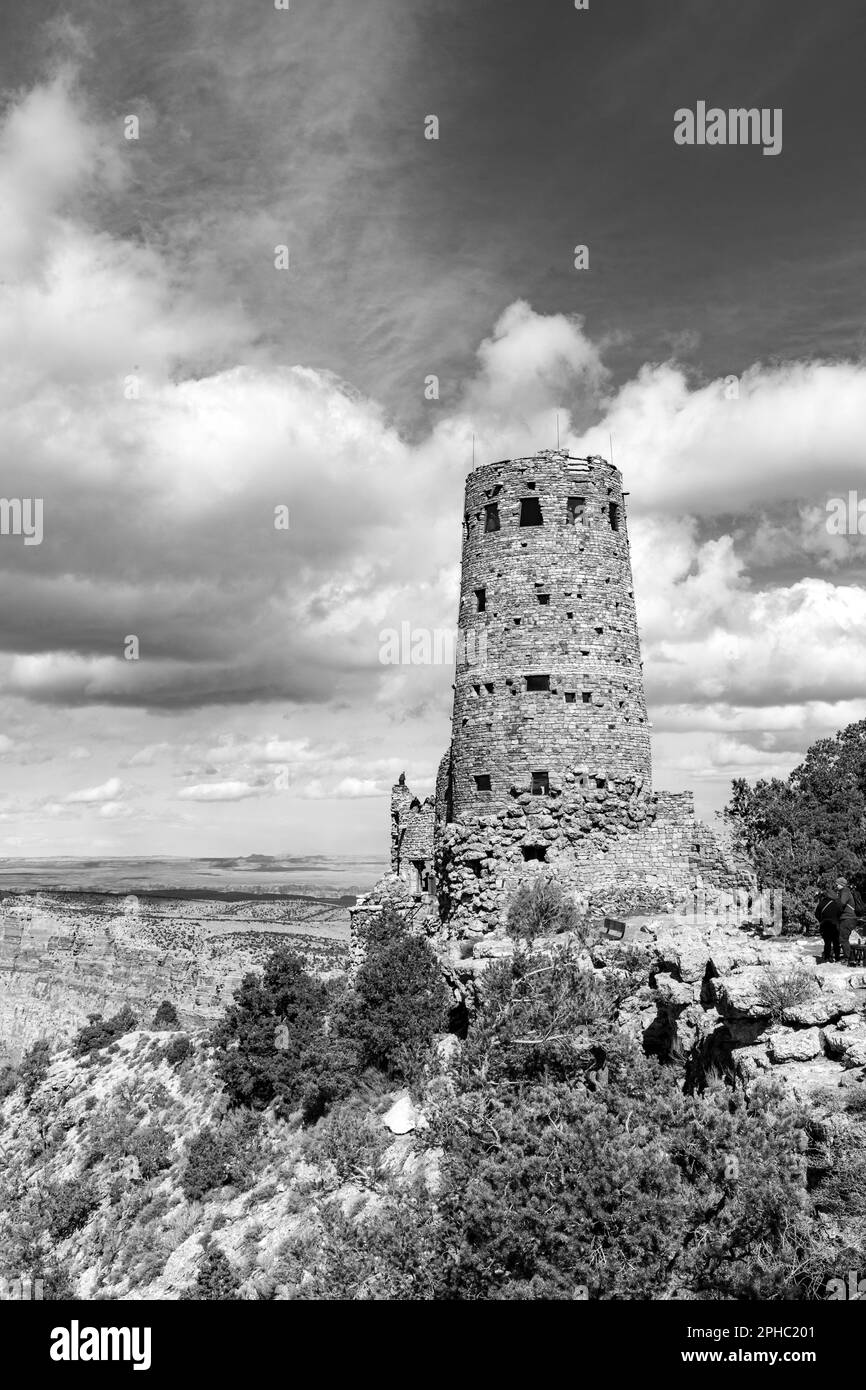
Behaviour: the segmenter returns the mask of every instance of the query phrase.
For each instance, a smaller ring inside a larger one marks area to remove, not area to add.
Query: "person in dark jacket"
[[[842,906],[838,899],[830,894],[823,891],[819,894],[815,911],[824,945],[821,961],[827,963],[840,960],[841,947],[839,925],[842,913]]]
[[[851,932],[857,928],[855,897],[845,878],[839,877],[836,882],[836,899],[840,903],[841,913],[839,927],[839,935],[842,955],[847,960],[849,952],[848,942]]]

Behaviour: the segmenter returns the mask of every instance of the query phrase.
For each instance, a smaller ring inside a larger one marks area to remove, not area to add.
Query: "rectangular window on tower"
[[[619,518],[619,505],[614,502],[609,502],[609,518],[612,531],[619,531],[620,527]]]
[[[477,612],[486,612],[486,589],[482,587],[475,590],[475,594],[477,602]]]
[[[520,527],[537,526],[544,524],[539,497],[521,498]]]
[[[491,792],[491,774],[477,774],[475,777],[476,790],[480,792]]]
[[[549,791],[549,773],[546,771],[536,771],[531,773],[531,793],[534,795],[548,795]]]
[[[526,687],[527,691],[550,691],[550,675],[526,675]]]
[[[499,508],[496,502],[485,505],[485,524],[484,529],[486,533],[499,531],[500,527]]]
[[[584,497],[576,496],[571,496],[567,498],[566,525],[574,525],[583,523],[586,503]]]

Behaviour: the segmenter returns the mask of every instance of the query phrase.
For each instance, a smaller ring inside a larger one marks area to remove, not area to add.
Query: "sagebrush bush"
[[[758,983],[756,993],[761,1005],[767,1010],[770,1017],[776,1021],[780,1019],[785,1009],[794,1007],[811,999],[817,992],[818,987],[814,977],[803,969],[795,967],[789,970],[782,970],[770,967],[766,967]]]
[[[97,1191],[91,1180],[77,1178],[53,1184],[47,1184],[42,1188],[41,1197],[47,1230],[53,1240],[63,1240],[84,1225],[99,1203]]]
[[[549,875],[543,875],[530,882],[524,882],[519,886],[510,903],[506,920],[506,930],[511,937],[530,943],[538,938],[568,932],[586,933],[585,924],[572,895],[567,893],[558,880]]]
[[[188,1200],[199,1200],[209,1192],[228,1184],[244,1185],[251,1175],[253,1158],[258,1138],[258,1119],[252,1115],[235,1124],[225,1121],[221,1127],[205,1126],[190,1142],[187,1152],[187,1161],[181,1179],[182,1188]]]
[[[170,1134],[161,1125],[149,1124],[138,1128],[129,1140],[128,1153],[137,1160],[141,1177],[148,1180],[171,1165],[170,1154],[173,1142]]]

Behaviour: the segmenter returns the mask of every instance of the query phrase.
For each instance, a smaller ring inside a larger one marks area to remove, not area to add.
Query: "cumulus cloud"
[[[186,787],[177,792],[177,799],[182,800],[209,802],[232,802],[265,795],[266,788],[237,781],[218,782],[197,784]]]
[[[100,785],[79,790],[68,794],[65,800],[68,804],[83,803],[89,803],[112,802],[116,800],[124,789],[121,780],[115,777]]]
[[[75,732],[85,749],[99,733],[100,711],[178,721],[169,736],[134,734],[113,765],[152,769],[191,745],[184,717],[210,708],[339,710],[356,743],[255,731],[197,745],[183,766],[194,780],[175,793],[177,801],[248,801],[285,791],[300,799],[354,800],[383,795],[405,760],[382,744],[402,720],[414,730],[435,715],[446,726],[451,673],[445,668],[383,668],[378,632],[407,620],[415,627],[449,629],[456,619],[461,493],[475,435],[478,460],[532,451],[552,439],[554,410],[573,453],[608,453],[610,434],[625,478],[646,679],[664,769],[723,777],[739,766],[785,767],[806,738],[836,728],[866,688],[866,605],[859,537],[828,535],[825,500],[859,485],[866,415],[866,368],[862,362],[757,363],[735,383],[701,380],[673,362],[654,363],[617,385],[579,317],[537,313],[522,299],[507,307],[478,347],[475,371],[419,441],[402,438],[381,405],[324,369],[277,360],[262,353],[256,326],[230,297],[204,296],[167,245],[110,233],[93,212],[130,178],[112,134],[92,116],[69,73],[61,73],[8,108],[0,132],[0,188],[8,215],[0,239],[0,423],[5,494],[44,498],[44,543],[26,549],[9,536],[0,551],[0,570],[17,599],[0,610],[0,695],[11,707],[97,714]],[[51,797],[52,814],[93,801],[108,820],[130,814],[118,777],[97,786]],[[288,507],[288,530],[273,525],[280,507]],[[138,660],[124,656],[130,635],[138,639]],[[16,752],[4,734],[0,756]]]

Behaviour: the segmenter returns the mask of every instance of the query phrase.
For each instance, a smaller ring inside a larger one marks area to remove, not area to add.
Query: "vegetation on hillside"
[[[866,1118],[859,1091],[829,1097],[821,1121],[772,1081],[741,1088],[721,1074],[688,1091],[681,1063],[652,1057],[618,1024],[618,1010],[646,985],[645,967],[625,949],[606,969],[593,969],[582,934],[570,931],[567,905],[541,880],[519,898],[509,921],[515,954],[487,966],[481,1000],[463,1040],[442,1047],[449,1001],[433,951],[386,914],[368,930],[366,959],[353,981],[320,982],[289,950],[275,951],[261,975],[247,975],[214,1032],[189,1038],[165,1003],[146,1032],[125,1011],[106,1021],[91,1019],[68,1052],[53,1059],[40,1044],[0,1080],[0,1266],[45,1281],[45,1297],[148,1297],[155,1288],[181,1298],[420,1299],[731,1299],[817,1297],[832,1271],[856,1266],[866,1233],[866,1141]],[[397,1140],[380,1122],[401,1087],[425,1122]],[[823,1175],[814,1155],[819,1130],[845,1126],[844,1163]]]

